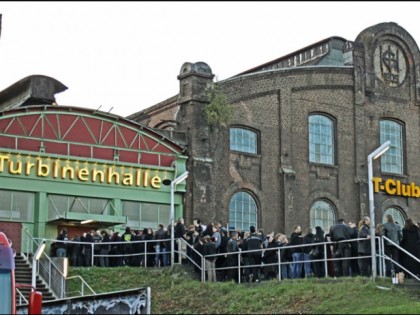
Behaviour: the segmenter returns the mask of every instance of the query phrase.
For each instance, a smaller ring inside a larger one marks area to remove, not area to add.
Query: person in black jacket
[[[290,262],[294,261],[293,260],[292,254],[291,252],[291,248],[289,248],[289,241],[286,235],[285,235],[281,233],[277,233],[279,234],[276,234],[277,243],[279,247],[282,247],[280,256],[281,262],[281,278],[284,279],[288,279],[292,278],[291,270],[291,266]]]
[[[59,257],[66,257],[67,255],[67,242],[65,242],[69,240],[67,233],[67,228],[62,228],[61,233],[58,235],[57,240],[60,241],[55,243],[57,243],[56,248],[56,256]]]
[[[247,250],[254,250],[248,253],[248,262],[251,267],[251,272],[252,278],[249,280],[252,282],[259,282],[259,271],[262,260],[262,240],[260,236],[256,232],[255,226],[250,226],[250,234],[247,240]]]
[[[319,256],[313,258],[316,259],[323,259],[325,256],[324,244],[322,244],[326,241],[324,233],[324,231],[321,226],[316,226],[315,229],[315,233],[314,244],[319,244],[321,245],[315,245],[311,248],[317,248],[318,250]],[[325,272],[324,261],[313,261],[314,276],[320,278],[325,276]]]
[[[293,260],[293,262],[291,266],[291,271],[292,277],[293,279],[302,277],[303,258],[303,248],[301,247],[292,247],[291,249]],[[298,246],[303,244],[302,229],[300,225],[295,225],[293,231],[295,231],[291,234],[290,241],[290,246]]]
[[[358,256],[367,256],[371,255],[371,241],[370,228],[371,222],[369,217],[365,216],[359,228],[359,232],[358,237],[366,240],[358,240]],[[360,275],[369,277],[371,274],[371,257],[367,257],[365,258],[359,258],[359,263]]]
[[[407,218],[405,222],[404,226],[402,230],[403,237],[401,243],[401,247],[416,258],[420,259],[419,247],[420,245],[420,230],[418,226],[414,222],[411,218]],[[415,275],[420,276],[420,264],[413,258],[404,252],[402,252],[401,258],[401,262],[402,266]],[[406,277],[410,278],[413,275],[406,273]]]
[[[217,251],[215,243],[213,239],[208,235],[207,234],[204,238],[205,242],[203,246],[203,254],[205,258],[205,269],[207,272],[207,276],[208,276],[207,280],[210,282],[215,282],[217,281],[215,268],[216,256],[208,256],[217,254]]]
[[[281,246],[275,241],[274,236],[270,233],[267,237],[267,245],[266,250],[264,250],[263,262],[265,265],[263,269],[264,273],[264,280],[267,280],[276,279],[278,275],[278,266],[274,264],[278,263],[278,250],[274,250],[274,248],[277,248]]]
[[[351,240],[352,231],[350,227],[345,223],[344,219],[339,219],[336,224],[331,227],[330,232],[331,241],[337,242],[334,246],[334,252],[333,257],[339,260],[334,260],[334,273],[336,277],[346,276],[350,276],[350,260],[342,258],[351,258],[351,247],[350,242],[342,242],[347,240]]]
[[[350,243],[351,249],[351,256],[352,258],[350,262],[351,272],[351,276],[356,276],[360,275],[360,271],[357,258],[358,256],[358,244],[355,240]],[[351,228],[352,232],[351,238],[353,239],[357,239],[358,237],[358,228],[355,222],[351,220],[348,221],[348,226]]]

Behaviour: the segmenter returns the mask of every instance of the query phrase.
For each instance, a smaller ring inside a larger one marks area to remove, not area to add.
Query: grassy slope
[[[189,314],[274,314],[294,314],[298,313],[313,314],[420,314],[420,305],[418,294],[402,289],[398,289],[391,285],[391,279],[380,279],[376,282],[386,289],[379,288],[371,281],[361,278],[354,278],[327,281],[320,279],[275,281],[247,284],[238,284],[226,282],[210,283],[201,283],[182,267],[177,266],[173,274],[169,268],[132,268],[128,267],[112,268],[73,268],[69,276],[80,275],[98,293],[108,292],[143,287],[151,287],[152,297],[152,314],[172,314],[176,313]],[[70,288],[75,284],[69,283]]]

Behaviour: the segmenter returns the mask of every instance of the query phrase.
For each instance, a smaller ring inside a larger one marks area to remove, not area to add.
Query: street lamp
[[[33,290],[36,290],[36,260],[37,262],[40,258],[45,249],[46,245],[46,239],[42,240],[41,244],[37,249],[34,255],[33,254],[32,267],[32,284]]]
[[[369,198],[369,202],[371,225],[370,233],[371,241],[371,262],[372,268],[371,266],[372,276],[373,280],[375,280],[376,274],[376,258],[375,235],[375,221],[374,204],[373,181],[373,171],[372,166],[373,160],[378,158],[387,151],[390,147],[390,141],[388,140],[370,154],[368,156],[368,180]]]
[[[176,185],[184,180],[188,177],[189,172],[187,171],[171,181],[168,179],[164,180],[162,183],[166,185],[170,183],[171,195],[171,205],[170,212],[171,232],[171,268],[173,268],[174,264],[174,251],[175,253],[174,246],[174,218],[175,214],[174,197],[174,190]]]

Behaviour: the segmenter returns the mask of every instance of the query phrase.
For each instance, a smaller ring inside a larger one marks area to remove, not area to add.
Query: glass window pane
[[[254,199],[249,193],[243,192],[238,192],[232,196],[230,203],[229,214],[229,228],[234,230],[239,229],[243,231],[248,231],[250,226],[253,225],[257,228],[257,207]]]
[[[237,128],[230,128],[230,150],[248,153],[257,154],[257,137],[256,132],[247,129]]]
[[[329,118],[325,116],[319,115],[310,115],[309,118],[309,161],[315,163],[329,164],[330,165],[334,164],[334,158],[333,160],[334,152],[334,132],[333,130],[334,126],[333,121]]]
[[[312,206],[310,212],[310,223],[312,228],[316,228],[315,227],[320,225],[327,234],[330,228],[335,222],[335,213],[333,208],[331,204],[323,200],[317,200]]]
[[[389,140],[391,142],[390,149],[381,156],[381,171],[390,173],[403,174],[403,144],[402,135],[403,129],[402,125],[394,121],[390,120],[380,120],[380,140],[381,144]]]

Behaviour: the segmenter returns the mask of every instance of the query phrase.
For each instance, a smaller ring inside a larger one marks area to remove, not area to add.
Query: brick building
[[[367,156],[384,142],[391,140],[391,148],[373,163],[375,207],[376,222],[381,222],[386,214],[391,213],[399,223],[410,217],[416,221],[420,220],[420,167],[418,163],[420,127],[420,57],[418,45],[408,32],[395,23],[382,23],[364,29],[353,42],[336,36],[328,38],[285,56],[248,70],[222,81],[215,82],[211,68],[204,62],[184,63],[178,76],[181,92],[167,100],[126,117],[168,135],[176,142],[186,146],[188,158],[187,167],[189,174],[184,203],[184,214],[187,224],[197,217],[204,223],[220,220],[232,228],[247,230],[251,224],[268,231],[291,233],[293,225],[312,226],[320,225],[326,230],[339,218],[359,220],[369,212],[368,175]],[[234,110],[231,117],[228,111],[222,114],[229,120],[211,125],[206,118],[205,109],[212,104],[209,91],[213,89],[226,98],[224,108]]]

